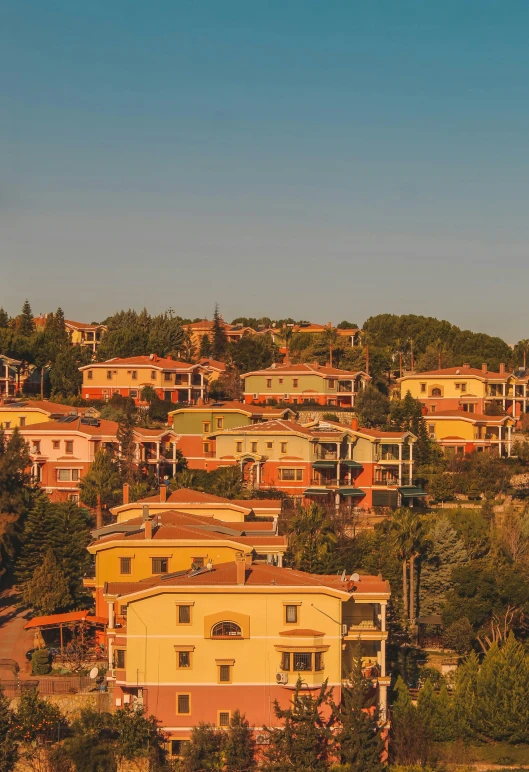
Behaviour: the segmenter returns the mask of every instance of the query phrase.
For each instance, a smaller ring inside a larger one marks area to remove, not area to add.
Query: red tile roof
[[[495,415],[488,415],[476,413],[471,413],[467,411],[455,410],[449,410],[437,411],[427,414],[423,417],[427,420],[434,420],[437,418],[459,418],[465,420],[493,423],[500,423],[508,418],[512,419],[512,416],[506,415],[497,416]]]
[[[19,429],[20,433],[24,435],[43,432],[66,433],[79,432],[91,436],[103,436],[115,439],[117,435],[118,424],[117,422],[104,419],[98,419],[98,426],[82,423],[80,417],[70,422],[63,422],[59,420],[52,420],[28,425]]]
[[[2,410],[8,409],[13,411],[33,409],[34,410],[40,410],[52,414],[61,414],[77,413],[83,416],[87,410],[93,410],[93,408],[85,407],[75,407],[53,402],[49,400],[35,400],[29,399],[17,402],[1,405]]]
[[[366,375],[363,371],[349,371],[327,366],[318,365],[306,363],[300,364],[276,364],[264,369],[246,373],[241,376],[243,379],[250,375],[269,375],[277,373],[284,374],[306,374],[326,376],[347,377],[354,377],[361,374]]]
[[[217,411],[239,411],[243,413],[255,416],[275,416],[280,417],[293,412],[290,408],[282,408],[259,405],[246,404],[240,401],[232,400],[230,401],[223,401],[216,403],[210,402],[200,405],[191,405],[172,411],[172,414],[182,411],[194,411],[198,412]]]
[[[117,357],[103,362],[94,362],[79,368],[80,370],[98,368],[110,368],[110,366],[116,367],[141,366],[148,367],[153,369],[174,370],[191,370],[198,366],[180,360],[158,357],[151,359],[151,356],[136,356],[138,357],[121,358]]]
[[[297,629],[293,629],[282,631],[278,634],[281,636],[294,637],[321,637],[325,635],[325,633],[321,631],[312,630],[312,629],[299,628]]]
[[[470,376],[476,376],[483,379],[492,378],[502,378],[511,374],[506,372],[503,377],[499,372],[491,372],[487,371],[483,372],[482,368],[475,368],[459,366],[459,367],[446,368],[416,373],[412,373],[402,376],[402,378],[396,379],[399,381],[411,378],[417,379],[418,378],[430,376],[452,376],[456,375],[461,377]]]
[[[92,616],[88,610],[83,610],[79,611],[35,617],[25,624],[24,629],[32,629],[45,626],[79,622],[84,621],[94,624],[107,624],[107,619],[100,617]]]

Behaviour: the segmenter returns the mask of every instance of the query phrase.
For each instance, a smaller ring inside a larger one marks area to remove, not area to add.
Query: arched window
[[[431,392],[431,396],[434,397],[440,397],[442,396],[440,388],[433,388]]]
[[[211,634],[212,638],[217,637],[223,637],[242,636],[242,631],[240,626],[233,622],[227,621],[223,621],[218,623],[213,626]]]

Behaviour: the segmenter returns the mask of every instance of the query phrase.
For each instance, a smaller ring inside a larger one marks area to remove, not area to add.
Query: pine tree
[[[135,483],[138,478],[137,467],[135,457],[135,452],[136,446],[134,434],[134,421],[133,417],[129,415],[125,415],[118,423],[117,438],[120,445],[119,470],[121,475],[122,481],[131,484]]]
[[[440,614],[445,601],[445,594],[452,586],[452,573],[455,568],[468,562],[468,556],[463,541],[452,527],[448,518],[443,517],[434,523],[429,532],[427,538],[428,549],[425,556],[421,559],[420,572],[419,601],[421,615]]]
[[[209,337],[206,333],[202,336],[201,340],[199,352],[199,358],[207,358],[211,356],[212,347],[211,342]]]
[[[60,611],[65,611],[71,608],[73,604],[73,600],[70,594],[67,579],[55,557],[53,552],[50,548],[45,555],[43,561],[35,570],[30,580],[22,586],[22,596],[24,604],[32,608],[36,614],[48,615]]]
[[[88,506],[96,509],[96,527],[101,528],[103,524],[103,508],[107,508],[116,503],[119,499],[121,488],[121,479],[116,462],[106,450],[98,450],[89,471],[80,483],[80,497],[82,502]]]
[[[221,770],[223,766],[221,754],[222,738],[222,733],[217,730],[211,725],[200,721],[199,724],[193,727],[191,733],[190,742],[186,744],[180,764],[179,770],[182,772],[212,772],[216,770]]]
[[[330,746],[332,734],[329,726],[333,719],[324,717],[323,711],[330,706],[330,695],[325,681],[316,697],[311,693],[302,693],[302,679],[298,679],[290,708],[281,709],[278,702],[274,703],[275,718],[283,720],[283,727],[267,729],[269,744],[265,753],[261,769],[265,772],[326,772],[330,758]]]
[[[91,541],[90,526],[90,515],[88,511],[73,502],[63,502],[53,505],[52,522],[50,537],[50,546],[67,581],[70,595],[75,603],[80,602],[84,595],[82,578],[89,566],[91,558],[86,548]]]
[[[223,753],[226,772],[250,772],[256,768],[256,759],[255,754],[256,750],[253,732],[244,714],[241,714],[237,709],[231,718],[229,728],[226,733],[223,744]]]
[[[413,453],[416,466],[424,465],[429,463],[431,458],[431,447],[432,443],[429,437],[425,419],[422,416],[418,419],[416,432],[417,440],[413,447]]]
[[[395,687],[397,697],[393,704],[391,713],[392,719],[390,737],[390,753],[393,763],[407,765],[427,765],[430,753],[430,742],[425,725],[417,708],[412,702],[407,687],[399,675]]]
[[[20,546],[20,537],[24,516],[31,505],[35,490],[30,484],[30,477],[26,470],[30,463],[27,445],[16,428],[7,442],[3,431],[0,427],[0,513],[12,516],[7,518],[0,536],[0,582],[13,572]]]
[[[214,359],[222,361],[227,351],[228,341],[223,322],[219,312],[218,304],[216,304],[213,318],[212,339],[212,343],[211,354]]]
[[[13,735],[13,714],[9,707],[9,701],[4,695],[3,691],[0,688],[0,772],[11,772],[14,770],[18,756],[18,746]]]
[[[91,362],[91,352],[87,347],[75,346],[64,346],[56,355],[50,370],[50,381],[52,389],[52,394],[66,397],[78,395],[82,384],[82,374],[78,368]]]
[[[31,307],[29,301],[26,299],[23,305],[21,314],[18,318],[18,332],[21,336],[30,337],[35,331],[35,323]]]
[[[458,736],[465,740],[473,739],[476,735],[476,727],[475,723],[477,690],[477,682],[479,671],[479,659],[473,650],[456,671],[456,681],[453,699],[453,710],[454,722]]]
[[[9,320],[10,322],[9,316],[5,310],[4,309],[0,307],[0,329],[7,329],[9,326]]]
[[[419,693],[417,703],[417,709],[429,738],[435,742],[441,742],[453,739],[454,730],[452,704],[445,685],[443,684],[439,693],[435,693],[432,681],[428,678]]]
[[[21,553],[17,565],[17,582],[26,583],[30,580],[38,566],[42,563],[43,557],[51,546],[51,535],[54,527],[53,516],[54,506],[46,494],[41,494],[37,499],[34,506],[27,515],[21,539]]]
[[[381,759],[383,748],[383,742],[380,735],[377,720],[377,712],[373,709],[374,699],[368,696],[373,686],[363,677],[361,657],[357,657],[355,661],[350,683],[342,688],[342,701],[340,706],[334,706],[334,714],[340,728],[335,735],[335,741],[337,745],[337,754],[349,772],[381,772],[385,769]]]

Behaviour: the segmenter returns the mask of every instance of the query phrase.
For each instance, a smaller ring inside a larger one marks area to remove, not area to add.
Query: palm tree
[[[101,528],[103,524],[103,507],[107,508],[117,503],[121,489],[121,479],[116,461],[106,450],[98,450],[89,471],[80,483],[80,497],[82,502],[96,510],[96,528]]]
[[[328,557],[337,542],[337,538],[334,527],[325,510],[316,503],[312,503],[307,506],[300,507],[296,515],[292,520],[289,527],[289,545],[291,554],[296,567],[302,570],[315,571],[320,568],[325,568]]]
[[[527,355],[529,352],[529,339],[521,339],[514,347],[514,351],[518,358],[521,354],[523,358],[523,369],[526,370],[527,368]]]
[[[400,508],[394,512],[391,519],[390,528],[399,557],[402,561],[403,581],[403,599],[405,616],[411,621],[415,619],[415,561],[421,550],[424,542],[424,535],[422,519],[409,508]],[[409,565],[409,600],[408,597],[408,563]]]
[[[324,340],[329,349],[329,362],[331,368],[333,365],[333,350],[337,345],[339,341],[339,337],[336,329],[329,324],[325,330],[323,334]]]

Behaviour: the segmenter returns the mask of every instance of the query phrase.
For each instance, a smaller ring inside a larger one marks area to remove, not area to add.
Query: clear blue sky
[[[446,318],[461,326],[500,335],[512,342],[528,336],[527,303],[529,224],[529,2],[525,0],[165,0],[7,0],[0,4],[0,239],[1,259],[0,304],[15,314],[27,295],[36,313],[62,306],[68,317],[95,321],[122,307],[172,308],[184,316],[210,315],[217,300],[225,317],[266,315],[362,323],[367,316],[381,312],[422,313]]]

